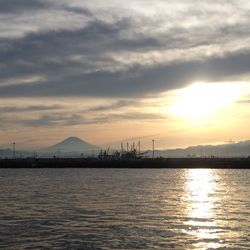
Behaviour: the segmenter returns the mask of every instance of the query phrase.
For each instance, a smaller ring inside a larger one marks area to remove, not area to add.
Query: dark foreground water
[[[200,249],[250,249],[250,170],[181,169],[51,169],[0,169],[0,249],[7,249]]]

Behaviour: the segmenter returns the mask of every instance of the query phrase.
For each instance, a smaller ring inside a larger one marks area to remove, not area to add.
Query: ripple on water
[[[129,169],[23,169],[19,170],[9,169],[0,169],[1,180],[0,185],[1,190],[0,197],[1,202],[0,211],[0,248],[5,249],[145,249],[250,249],[250,201],[249,197],[250,187],[250,170],[170,169]]]

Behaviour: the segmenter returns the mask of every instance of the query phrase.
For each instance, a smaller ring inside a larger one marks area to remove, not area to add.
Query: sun
[[[187,119],[202,119],[210,117],[218,111],[229,106],[236,101],[243,95],[246,93],[246,83],[242,82],[230,82],[214,83],[196,82],[185,88],[175,91],[174,96],[174,100],[169,107],[169,111],[172,115]]]

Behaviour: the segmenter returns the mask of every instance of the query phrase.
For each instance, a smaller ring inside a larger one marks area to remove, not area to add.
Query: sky
[[[37,149],[53,144],[69,136],[77,136],[93,144],[106,146],[119,144],[121,142],[141,140],[143,147],[148,148],[154,138],[156,148],[171,148],[202,144],[220,144],[229,141],[249,140],[250,71],[250,2],[243,0],[212,1],[178,0],[174,1],[128,0],[124,1],[112,0],[7,0],[0,0],[0,147],[7,147],[15,141],[18,148]]]

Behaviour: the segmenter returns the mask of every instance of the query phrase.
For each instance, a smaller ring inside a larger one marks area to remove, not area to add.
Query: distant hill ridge
[[[235,143],[231,143],[216,145],[202,145],[192,146],[185,148],[180,148],[168,150],[156,150],[155,154],[156,156],[167,157],[199,157],[203,157],[207,156],[208,157],[212,156],[219,157],[235,157],[250,156],[250,140],[245,140],[247,141],[242,141]]]

